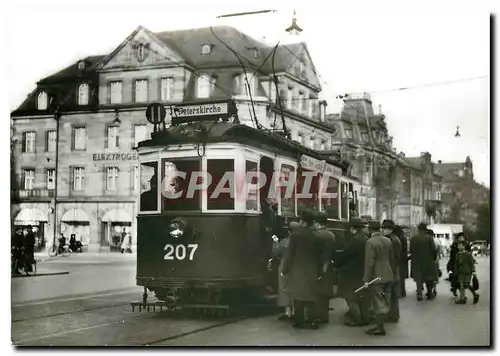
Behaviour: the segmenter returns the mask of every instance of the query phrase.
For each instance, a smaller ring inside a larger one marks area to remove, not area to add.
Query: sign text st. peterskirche
[[[173,114],[173,118],[188,117],[198,116],[227,115],[228,113],[228,103],[211,103],[213,104],[208,104],[194,105],[174,107],[173,109],[174,113]]]

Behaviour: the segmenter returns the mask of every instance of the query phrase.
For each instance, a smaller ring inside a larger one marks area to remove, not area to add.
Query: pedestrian
[[[375,322],[375,326],[365,331],[365,333],[373,335],[385,335],[384,321],[390,309],[391,297],[391,286],[394,279],[394,275],[391,268],[393,255],[391,240],[378,232],[374,232],[366,243],[365,248],[364,278],[363,276],[364,287],[368,289],[374,309]],[[369,282],[380,276],[380,279],[369,286]]]
[[[288,321],[292,320],[293,314],[293,301],[290,295],[288,280],[288,276],[283,275],[283,268],[285,261],[285,259],[288,254],[290,237],[286,236],[278,241],[276,241],[273,247],[273,258],[279,260],[278,273],[278,305],[284,308],[284,314],[279,317],[278,316],[278,320],[283,320]]]
[[[300,328],[317,329],[318,325],[316,321],[317,315],[316,305],[318,300],[318,284],[319,274],[317,253],[316,246],[317,246],[316,235],[311,228],[314,221],[314,215],[312,211],[308,210],[304,210],[300,212],[301,219],[300,223],[290,223],[291,233],[289,245],[289,252],[283,267],[283,275],[288,276],[288,281],[291,295],[293,299],[294,313],[294,327]],[[307,308],[307,320],[305,313]]]
[[[402,245],[399,238],[395,235],[395,223],[391,220],[384,220],[382,223],[382,234],[390,239],[392,246],[392,250],[391,269],[393,273],[394,280],[391,284],[390,299],[390,308],[385,321],[388,322],[398,322],[400,318],[399,306],[400,290],[399,282],[400,278],[400,274],[399,269],[402,257]]]
[[[411,276],[416,283],[417,291],[417,300],[420,301],[423,299],[424,282],[427,290],[426,296],[429,300],[435,298],[434,289],[434,285],[437,278],[437,272],[435,267],[435,263],[437,256],[436,248],[432,237],[427,234],[427,226],[424,222],[418,225],[418,233],[410,239],[411,267]]]
[[[360,218],[353,217],[350,222],[349,226],[351,238],[347,247],[337,263],[342,272],[341,289],[347,303],[349,310],[345,317],[344,325],[349,326],[361,326],[368,325],[370,321],[369,300],[365,292],[361,293],[355,293],[355,290],[359,288],[363,283],[365,256],[365,246],[368,239],[366,232],[366,228],[367,224],[363,222]]]
[[[318,323],[329,323],[329,308],[330,300],[333,296],[333,286],[336,282],[336,277],[332,261],[337,247],[336,237],[326,226],[328,219],[326,214],[320,211],[316,212],[315,222],[313,227],[317,236],[317,255],[319,259],[320,279],[318,287],[319,298],[317,308]]]
[[[127,233],[126,228],[123,228],[122,231],[122,236],[121,253],[123,254],[124,252],[131,253],[132,253],[131,246],[131,236]]]
[[[34,261],[34,250],[36,241],[36,237],[31,225],[28,225],[27,232],[24,242],[26,243],[24,244],[26,259],[25,264],[26,262],[26,272],[32,272],[32,264]]]
[[[465,289],[469,289],[473,295],[473,304],[477,304],[479,300],[479,294],[474,291],[470,284],[471,279],[472,275],[476,276],[475,267],[475,261],[470,251],[466,251],[465,244],[462,240],[457,243],[458,252],[456,256],[454,269],[456,276],[458,280],[460,291],[460,296],[459,300],[455,301],[456,304],[466,304]]]
[[[408,253],[408,244],[406,236],[404,231],[404,227],[400,226],[401,225],[396,225],[393,233],[397,236],[400,241],[402,250],[401,253],[399,268],[399,280],[400,296],[401,298],[406,297],[406,293],[405,282],[409,275],[408,260],[409,262]]]
[[[456,257],[458,252],[458,243],[463,241],[466,251],[471,251],[471,247],[469,243],[466,239],[463,232],[457,234],[454,241],[450,247],[449,260],[446,267],[449,274],[449,278],[451,286],[451,290],[452,294],[456,297],[457,295],[457,291],[459,287],[458,281],[454,270],[455,266]]]
[[[437,284],[439,283],[439,279],[441,276],[441,272],[439,264],[440,256],[441,245],[439,239],[435,235],[433,230],[427,228],[426,233],[433,239],[436,249],[436,253],[437,257],[435,261],[436,275],[436,279],[433,286],[433,292],[434,296],[437,296]]]

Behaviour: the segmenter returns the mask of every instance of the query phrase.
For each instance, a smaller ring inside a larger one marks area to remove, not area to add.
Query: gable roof
[[[435,165],[435,169],[436,173],[443,177],[443,179],[447,180],[448,179],[452,179],[457,176],[456,172],[462,170],[464,167],[464,163],[439,163]]]
[[[103,55],[98,55],[96,56],[89,56],[77,61],[69,66],[63,69],[56,73],[44,78],[37,82],[37,84],[50,84],[58,82],[65,80],[70,80],[76,78],[80,78],[94,72],[93,66],[106,57]],[[80,62],[85,62],[85,68],[81,71],[78,66]]]

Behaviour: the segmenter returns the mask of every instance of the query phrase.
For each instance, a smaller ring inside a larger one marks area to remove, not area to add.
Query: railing
[[[20,190],[19,193],[20,198],[41,197],[53,197],[54,195],[54,190],[52,189],[28,189],[26,190]]]

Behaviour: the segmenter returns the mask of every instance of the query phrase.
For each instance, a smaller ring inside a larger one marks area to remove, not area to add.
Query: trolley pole
[[[54,193],[53,222],[53,242],[52,247],[54,250],[56,242],[57,220],[57,194],[59,166],[59,148],[60,128],[59,121],[60,117],[59,106],[57,106],[54,114],[54,118],[56,122],[56,139],[55,162],[55,176]]]

